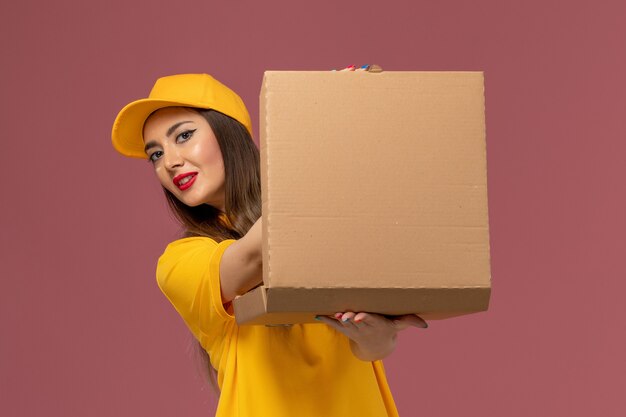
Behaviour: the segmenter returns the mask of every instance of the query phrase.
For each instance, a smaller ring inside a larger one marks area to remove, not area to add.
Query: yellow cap
[[[181,74],[159,78],[152,89],[148,98],[135,101],[125,106],[116,117],[112,130],[112,139],[113,147],[124,156],[147,159],[144,149],[142,133],[145,121],[151,113],[161,108],[175,106],[182,106],[216,110],[238,121],[246,127],[252,136],[250,116],[241,98],[233,91],[209,75],[205,74]]]

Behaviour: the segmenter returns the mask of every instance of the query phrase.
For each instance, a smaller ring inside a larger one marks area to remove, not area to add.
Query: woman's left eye
[[[177,136],[177,142],[183,142],[189,139],[194,135],[192,134],[196,131],[194,130],[196,129],[192,130],[185,131],[181,133]]]

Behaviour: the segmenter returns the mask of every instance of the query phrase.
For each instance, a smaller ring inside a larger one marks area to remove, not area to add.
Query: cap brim
[[[137,158],[148,159],[144,150],[143,133],[143,128],[145,121],[152,112],[165,107],[186,106],[195,107],[193,103],[176,102],[164,100],[152,99],[141,99],[130,103],[123,108],[118,114],[113,125],[111,136],[113,147],[124,156]]]

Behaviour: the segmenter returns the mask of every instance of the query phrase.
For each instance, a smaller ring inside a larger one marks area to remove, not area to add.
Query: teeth
[[[193,176],[194,175],[190,175],[185,177],[179,181],[179,185],[183,185],[190,181]]]

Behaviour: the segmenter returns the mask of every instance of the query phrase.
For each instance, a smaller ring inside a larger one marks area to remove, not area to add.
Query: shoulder
[[[168,244],[157,263],[157,280],[160,286],[164,284],[173,276],[196,274],[208,266],[208,260],[218,247],[218,243],[213,239],[205,237],[189,237],[174,241]],[[207,262],[202,262],[204,258]]]
[[[167,282],[181,278],[189,279],[191,277],[198,278],[208,274],[210,265],[219,263],[221,255],[224,251],[234,240],[225,240],[219,243],[213,239],[206,237],[190,237],[177,240],[168,244],[163,253],[159,258],[157,264],[157,280],[162,289]]]
[[[194,236],[194,237],[181,238],[172,242],[167,245],[162,256],[161,257],[170,255],[175,254],[181,251],[187,251],[197,249],[207,249],[216,247],[218,244],[215,240],[207,237],[198,237]]]
[[[221,304],[221,295],[219,279],[219,267],[220,255],[229,244],[234,242],[226,240],[219,243],[213,239],[205,237],[190,237],[177,240],[169,243],[158,260],[156,274],[157,283],[162,292],[171,303],[198,339],[201,332],[207,335],[214,324],[230,318]]]

